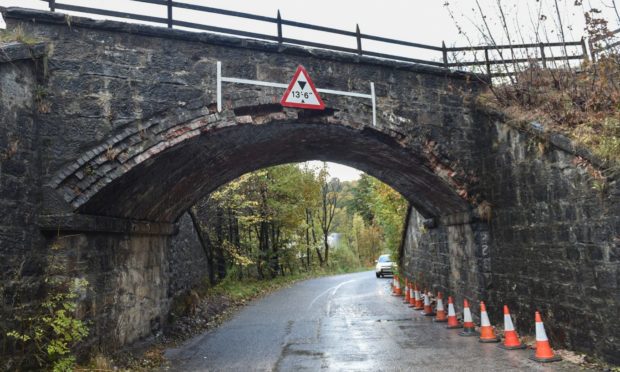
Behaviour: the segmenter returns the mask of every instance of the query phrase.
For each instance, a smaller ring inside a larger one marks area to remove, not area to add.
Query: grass
[[[620,108],[616,117],[606,117],[601,120],[596,122],[580,124],[572,130],[571,135],[575,140],[583,145],[592,149],[595,155],[604,160],[618,164],[620,157]]]
[[[593,154],[606,162],[609,169],[620,170],[620,55],[611,54],[594,64],[586,62],[578,69],[563,69],[551,70],[533,66],[519,73],[514,84],[498,85],[479,97],[479,104],[504,112],[517,123],[528,124],[535,121],[543,124],[546,132],[558,132],[564,134],[578,144],[591,150]]]
[[[0,43],[19,42],[31,46],[37,43],[43,41],[33,36],[26,33],[20,25],[13,29],[9,30],[0,30]]]

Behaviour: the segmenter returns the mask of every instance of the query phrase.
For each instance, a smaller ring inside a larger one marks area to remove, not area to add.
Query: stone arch
[[[453,186],[438,174],[427,154],[398,136],[347,118],[342,118],[331,110],[312,112],[282,109],[279,105],[266,104],[229,110],[221,114],[205,113],[179,124],[163,125],[167,120],[157,120],[147,128],[134,128],[133,132],[117,135],[60,171],[50,184],[70,204],[73,211],[84,214],[151,221],[172,222],[199,199],[224,184],[247,172],[273,165],[317,159],[333,161],[358,168],[390,185],[406,197],[423,216],[433,217],[457,213],[468,209],[468,202],[456,193]]]

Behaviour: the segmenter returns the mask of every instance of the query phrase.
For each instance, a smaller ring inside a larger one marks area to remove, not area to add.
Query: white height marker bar
[[[222,101],[221,96],[222,98],[221,89],[221,82],[222,84],[221,75],[221,62],[217,61],[216,67],[217,73],[216,93],[217,97],[217,111],[220,112],[222,111]]]
[[[288,86],[288,84],[277,83],[252,80],[238,78],[226,77],[221,77],[221,81],[226,82],[241,84],[245,84],[252,85],[272,87],[286,89]]]
[[[362,98],[372,99],[372,95],[370,94],[366,94],[354,92],[336,91],[338,90],[325,89],[317,88],[317,91],[321,93],[331,94],[336,95],[348,96]]]
[[[376,126],[376,100],[375,91],[374,82],[370,82],[371,93],[372,109],[373,122],[373,126]]]
[[[222,82],[251,85],[270,87],[285,89],[288,88],[288,84],[279,83],[229,77],[223,77],[221,74],[221,62],[217,60],[217,108],[218,112],[222,112]],[[317,91],[321,93],[370,99],[372,103],[373,119],[373,126],[376,126],[376,99],[374,86],[374,82],[370,82],[371,93],[367,94],[355,92],[350,92],[318,88]]]

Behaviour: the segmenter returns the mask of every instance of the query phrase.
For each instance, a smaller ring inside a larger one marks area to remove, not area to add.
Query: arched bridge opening
[[[220,120],[215,114],[177,125],[160,134],[162,142],[150,147],[139,142],[122,150],[124,143],[108,148],[91,162],[83,164],[59,183],[57,187],[75,208],[77,213],[148,221],[173,222],[199,199],[224,184],[248,172],[273,165],[317,159],[341,163],[365,171],[388,184],[405,196],[419,212],[428,218],[468,211],[469,205],[446,182],[433,172],[427,159],[386,134],[363,124],[340,122],[332,116],[291,120],[281,108],[278,112],[256,116],[248,115]],[[134,156],[122,163],[118,161],[128,152]],[[98,164],[101,156],[106,160]]]

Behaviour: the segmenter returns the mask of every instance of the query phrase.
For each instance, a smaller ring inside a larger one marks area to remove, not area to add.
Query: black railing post
[[[539,45],[541,55],[542,65],[543,63],[543,68],[547,68],[546,57],[544,48],[545,48],[544,44],[541,42]]]
[[[362,55],[362,47],[361,34],[359,26],[359,24],[356,24],[356,31],[357,47],[357,51],[359,55]]]
[[[173,26],[173,12],[172,14],[173,7],[172,0],[167,0],[167,25],[170,30]]]
[[[595,46],[590,37],[588,40],[588,44],[590,51],[591,59],[592,63],[595,63],[596,61],[596,57]]]
[[[488,76],[491,77],[491,67],[489,58],[488,47],[485,47],[484,50],[485,58],[485,62]]]
[[[448,64],[448,58],[447,49],[444,41],[442,41],[442,51],[444,67],[447,69],[449,67]]]
[[[280,12],[278,9],[277,14],[277,29],[278,43],[282,44],[283,40],[282,29],[282,21]]]
[[[584,61],[587,61],[589,59],[587,50],[586,43],[584,37],[582,37],[580,41],[581,42],[582,52],[582,57]]]
[[[54,12],[55,10],[55,0],[49,0],[49,5],[50,11]]]

